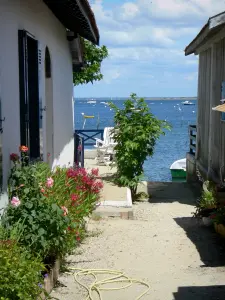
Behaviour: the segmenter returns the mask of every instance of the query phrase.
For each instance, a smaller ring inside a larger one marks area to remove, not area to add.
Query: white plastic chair
[[[118,144],[114,142],[112,130],[115,128],[113,127],[107,127],[104,129],[103,140],[96,138],[96,145],[93,146],[97,149],[97,154],[96,159],[98,164],[107,164],[108,161],[109,163],[111,159],[115,152],[114,149],[114,147]]]

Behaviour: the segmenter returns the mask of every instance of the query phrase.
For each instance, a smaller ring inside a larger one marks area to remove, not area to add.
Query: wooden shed
[[[225,101],[225,17],[225,12],[224,12],[210,18],[207,23],[191,43],[185,48],[185,55],[195,54],[199,56],[198,98],[198,107],[197,130],[195,161],[200,171],[204,177],[217,182],[224,181],[225,175]]]

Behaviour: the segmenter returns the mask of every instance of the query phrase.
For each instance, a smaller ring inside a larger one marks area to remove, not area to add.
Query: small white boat
[[[94,100],[90,100],[88,101],[87,102],[87,103],[92,104],[96,104],[96,101]]]
[[[172,178],[186,178],[186,158],[182,159],[176,161],[170,166],[170,170],[171,172]]]
[[[189,101],[185,101],[181,103],[184,105],[195,105],[195,103]]]

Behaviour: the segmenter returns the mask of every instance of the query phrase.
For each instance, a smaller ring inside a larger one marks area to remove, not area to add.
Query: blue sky
[[[109,56],[104,62],[102,66],[102,72],[105,78],[100,82],[96,82],[93,84],[83,85],[75,87],[74,92],[75,97],[126,97],[135,92],[138,96],[161,97],[197,96],[198,57],[193,56],[184,57],[184,49],[193,39],[207,21],[209,17],[223,11],[225,7],[225,0],[91,0],[90,2],[96,18],[100,33],[100,43],[106,45],[109,50]]]

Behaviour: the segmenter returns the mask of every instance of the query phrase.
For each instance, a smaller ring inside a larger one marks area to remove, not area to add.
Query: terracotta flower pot
[[[222,224],[214,224],[215,231],[224,238],[225,238],[225,226]]]

